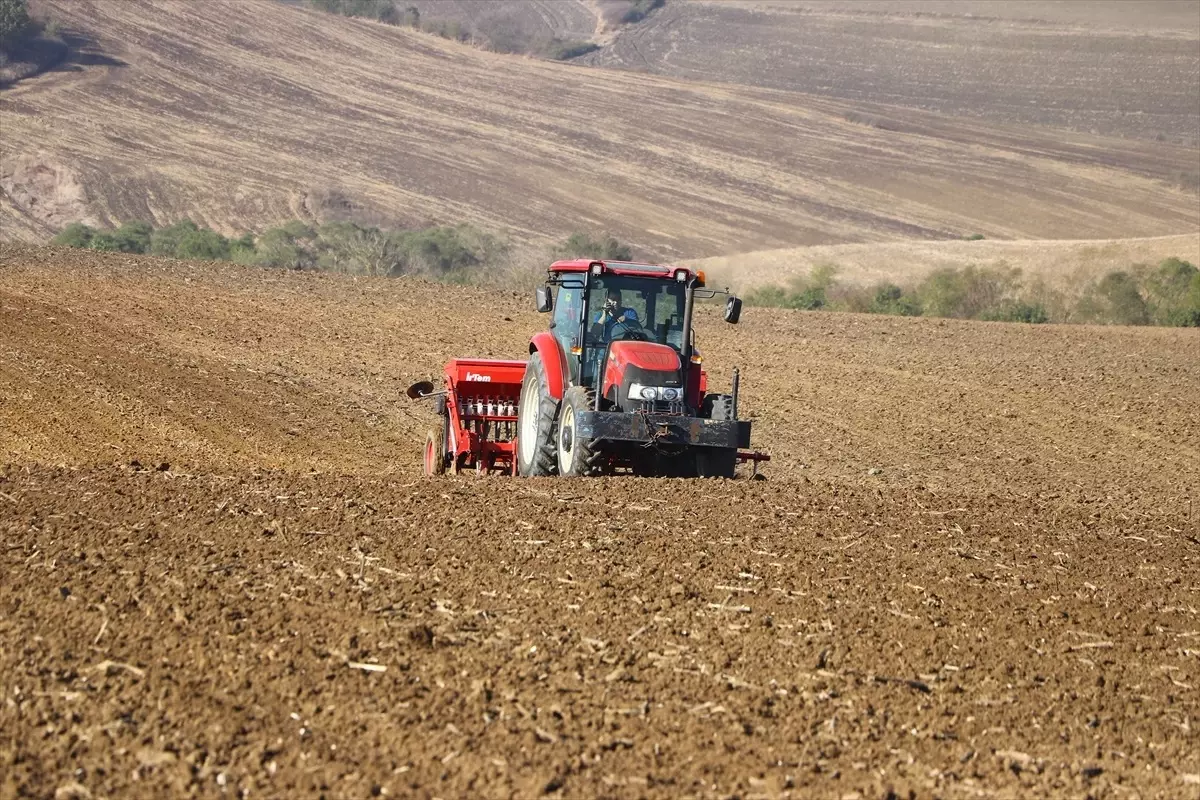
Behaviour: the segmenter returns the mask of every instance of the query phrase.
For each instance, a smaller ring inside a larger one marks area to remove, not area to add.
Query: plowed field
[[[401,395],[452,355],[519,357],[539,318],[526,295],[398,280],[367,280],[0,245],[0,572],[0,797],[534,797],[885,797],[1195,797],[1200,790],[1200,511],[1193,506],[1200,479],[1200,337],[1191,331],[986,324],[749,309],[736,328],[705,310],[697,331],[717,385],[739,364],[757,444],[773,452],[768,481],[424,479],[418,449],[432,418]]]

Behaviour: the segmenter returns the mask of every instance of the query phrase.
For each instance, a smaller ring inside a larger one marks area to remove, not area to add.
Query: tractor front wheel
[[[569,477],[595,475],[598,454],[596,450],[596,441],[579,435],[577,423],[578,413],[591,410],[594,405],[594,397],[591,391],[581,386],[573,386],[564,395],[557,433],[557,460],[559,474]]]
[[[553,474],[557,465],[554,433],[559,404],[550,393],[545,370],[540,353],[535,352],[530,355],[523,379],[518,410],[518,432],[517,451],[518,473],[523,477],[547,476]]]

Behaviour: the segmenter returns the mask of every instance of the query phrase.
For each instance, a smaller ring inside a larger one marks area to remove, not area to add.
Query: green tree
[[[629,6],[621,15],[619,19],[620,23],[629,24],[639,22],[647,16],[654,10],[660,7],[664,4],[665,0],[630,0]]]
[[[402,270],[404,258],[397,238],[389,236],[376,227],[364,228],[349,222],[333,222],[322,225],[317,231],[319,246],[318,265],[328,270],[373,276],[388,276]]]
[[[1194,265],[1175,256],[1162,261],[1156,269],[1146,277],[1144,284],[1147,304],[1152,321],[1156,324],[1177,326],[1185,323],[1191,319],[1193,311],[1200,309],[1200,305],[1194,305],[1188,301],[1192,283],[1200,273]]]
[[[916,298],[904,295],[903,290],[897,285],[889,283],[879,284],[875,289],[873,299],[869,309],[870,313],[875,313],[905,316],[919,316],[921,312],[920,302]]]
[[[131,221],[124,224],[113,233],[113,237],[117,244],[117,249],[122,252],[142,254],[150,251],[153,227],[148,223],[140,221]]]
[[[112,233],[108,232],[98,232],[92,237],[88,247],[92,250],[104,252],[118,252],[121,250],[120,243],[116,236]]]
[[[766,285],[752,289],[746,293],[745,302],[752,305],[775,307],[783,307],[788,298],[788,293],[783,287],[776,285]]]
[[[1018,300],[1005,300],[998,305],[985,311],[980,315],[980,319],[989,321],[1018,322],[1034,324],[1042,324],[1048,322],[1049,318],[1046,310],[1042,305]]]
[[[930,273],[918,288],[923,313],[928,316],[974,319],[980,318],[999,305],[1016,290],[1020,270],[1010,269],[1002,263],[995,267],[981,267],[969,265],[961,269],[943,268]]]
[[[805,310],[817,310],[827,305],[825,288],[820,286],[810,286],[797,292],[793,292],[784,303],[784,307]]]
[[[316,236],[316,231],[301,220],[292,219],[280,227],[282,231],[294,240],[313,240]]]
[[[1130,325],[1144,325],[1150,322],[1148,307],[1140,291],[1136,278],[1130,272],[1118,270],[1108,273],[1081,298],[1076,310],[1081,321],[1109,324]]]
[[[85,224],[76,222],[69,225],[52,239],[52,244],[80,248],[87,248],[95,234],[95,230]]]
[[[299,244],[295,235],[309,229],[301,223],[294,225],[290,223],[284,226],[267,230],[258,239],[255,245],[255,263],[261,266],[300,269],[312,266],[316,262],[309,250]]]
[[[4,49],[20,42],[31,28],[31,22],[28,12],[26,0],[0,0],[0,49]]]
[[[175,257],[182,259],[215,261],[220,260],[228,260],[230,256],[230,243],[224,236],[208,228],[203,228],[198,230],[185,233],[179,240],[175,252]]]
[[[408,267],[433,272],[444,273],[480,264],[480,259],[464,241],[459,229],[451,227],[436,227],[419,231],[400,232],[393,240],[404,257],[404,262]]]
[[[330,13],[353,17],[361,17],[394,24],[398,23],[402,19],[402,15],[396,9],[392,0],[308,0],[308,4],[312,7]]]
[[[185,219],[173,225],[154,231],[151,237],[150,251],[153,255],[169,257],[175,257],[181,240],[185,235],[199,231],[199,227],[189,219]]]
[[[1200,327],[1200,273],[1192,276],[1185,306],[1178,319],[1177,324],[1184,327]]]

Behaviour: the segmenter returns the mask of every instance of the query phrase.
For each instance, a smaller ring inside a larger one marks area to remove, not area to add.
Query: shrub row
[[[619,21],[624,24],[632,24],[641,21],[656,9],[664,5],[665,0],[629,0],[628,8],[624,9],[619,17]]]
[[[600,46],[591,41],[562,39],[558,37],[532,34],[523,28],[518,20],[492,17],[484,22],[478,31],[457,20],[442,20],[423,18],[418,8],[409,5],[402,9],[394,0],[307,0],[310,6],[329,13],[371,19],[389,24],[408,27],[454,41],[471,42],[491,51],[514,54],[527,54],[555,60],[569,60],[597,50]]]
[[[232,239],[187,219],[157,230],[147,222],[128,222],[113,230],[97,229],[81,223],[71,224],[52,240],[54,244],[95,250],[144,254],[192,260],[232,261],[254,266],[317,270],[375,276],[415,274],[458,282],[496,282],[490,272],[502,269],[501,276],[512,276],[509,244],[502,238],[467,224],[411,230],[368,227],[349,222],[329,222],[314,227],[296,219],[257,235],[247,234]],[[598,258],[630,261],[633,251],[612,237],[596,237],[576,232],[550,252],[552,258]],[[525,265],[530,272],[544,268],[543,260]]]
[[[1020,271],[1001,262],[990,266],[971,265],[936,270],[908,289],[889,282],[867,287],[839,284],[836,279],[836,266],[818,266],[809,276],[796,279],[788,286],[766,286],[755,289],[746,296],[747,303],[807,310],[838,310],[871,313],[1033,323],[1060,322],[1076,323],[1200,327],[1200,270],[1188,262],[1172,257],[1155,266],[1136,264],[1125,270],[1115,270],[1090,283],[1073,295],[1049,287],[1040,281],[1025,284]]]

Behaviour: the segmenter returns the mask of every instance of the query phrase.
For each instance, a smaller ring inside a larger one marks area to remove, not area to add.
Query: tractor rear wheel
[[[534,351],[530,356],[523,379],[518,410],[518,433],[517,450],[518,474],[524,477],[546,476],[553,474],[557,466],[554,433],[559,404],[550,393],[541,354]]]
[[[596,464],[599,456],[596,446],[596,440],[579,436],[577,423],[578,413],[591,410],[594,406],[594,392],[582,386],[575,386],[568,389],[564,395],[556,436],[558,470],[560,475],[571,477],[594,475],[597,470]]]

